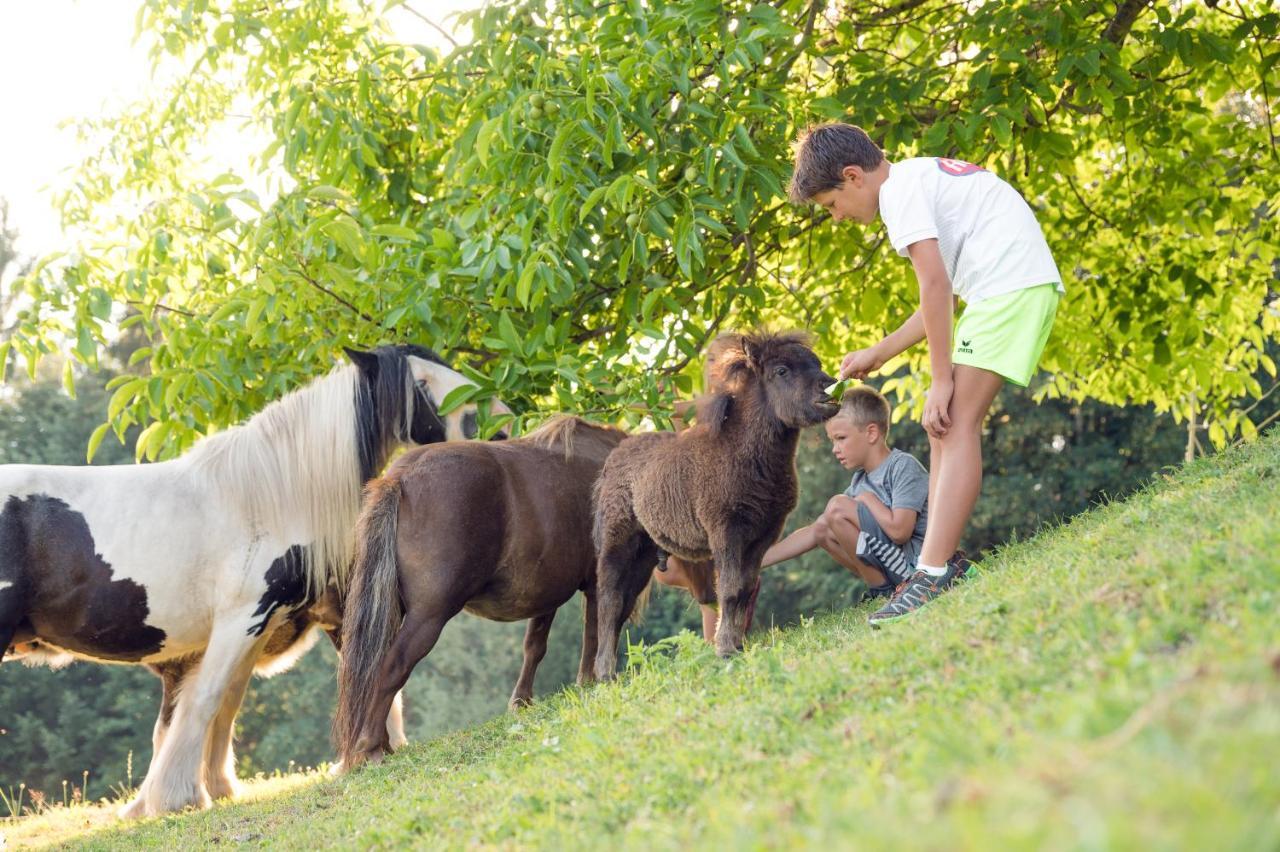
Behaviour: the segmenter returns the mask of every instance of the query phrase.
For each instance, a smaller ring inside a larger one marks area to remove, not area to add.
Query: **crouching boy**
[[[926,527],[929,474],[912,455],[887,446],[890,410],[887,399],[869,387],[859,386],[845,392],[839,413],[824,424],[836,459],[845,469],[854,471],[850,486],[843,494],[832,497],[821,517],[772,545],[765,553],[762,564],[765,568],[819,547],[869,586],[868,597],[888,597],[913,575],[923,544]]]

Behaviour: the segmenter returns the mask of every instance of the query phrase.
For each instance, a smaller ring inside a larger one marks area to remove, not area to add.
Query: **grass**
[[[1121,503],[1109,505],[987,559],[980,574],[907,622],[871,631],[864,606],[756,637],[742,657],[723,663],[690,634],[633,654],[635,664],[621,682],[585,691],[570,690],[517,715],[405,749],[381,765],[338,779],[294,778],[290,789],[202,812],[52,835],[51,814],[0,827],[13,845],[53,840],[91,848],[166,847],[242,843],[283,848],[437,846],[826,847],[961,849],[1280,849],[1280,522],[1280,432],[1186,468]]]

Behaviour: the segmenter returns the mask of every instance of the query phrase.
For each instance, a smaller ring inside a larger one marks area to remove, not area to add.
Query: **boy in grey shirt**
[[[831,499],[821,517],[771,546],[764,556],[762,566],[768,566],[820,547],[840,564],[861,578],[869,587],[868,597],[886,597],[912,576],[922,547],[926,528],[929,474],[915,457],[887,446],[890,408],[884,397],[869,387],[860,386],[845,392],[839,414],[824,423],[834,455],[842,466],[855,471],[849,489]]]

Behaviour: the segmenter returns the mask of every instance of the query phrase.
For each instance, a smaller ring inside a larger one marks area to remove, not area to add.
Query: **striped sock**
[[[948,569],[945,565],[941,567],[929,566],[922,562],[918,562],[915,569],[933,577],[941,577],[945,575]]]

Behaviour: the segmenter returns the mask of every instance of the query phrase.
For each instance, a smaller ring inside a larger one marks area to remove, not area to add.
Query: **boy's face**
[[[879,186],[868,179],[867,173],[859,166],[845,166],[841,173],[843,180],[838,187],[820,192],[813,196],[812,201],[830,211],[833,219],[838,222],[850,219],[863,224],[872,224],[878,213]]]
[[[859,428],[848,415],[840,414],[826,421],[825,428],[832,445],[832,453],[846,471],[864,467],[871,449],[879,439],[879,427],[873,424],[868,424]]]

